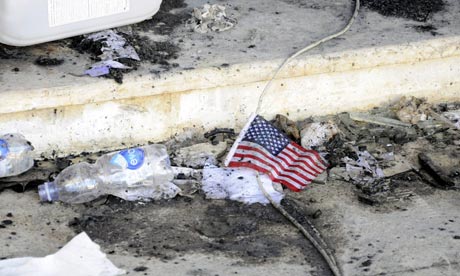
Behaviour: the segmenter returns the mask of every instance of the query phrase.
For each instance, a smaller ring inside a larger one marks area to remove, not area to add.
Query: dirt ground
[[[71,206],[64,204],[39,204],[36,192],[19,193],[11,191],[2,191],[0,241],[2,245],[0,252],[2,259],[29,255],[42,256],[55,252],[81,230],[85,230],[116,265],[128,271],[132,275],[257,275],[263,273],[267,275],[331,275],[316,252],[308,242],[272,208],[258,205],[248,206],[236,202],[204,200],[200,194],[190,198],[180,198],[169,201],[144,204],[123,202],[115,198],[89,205]],[[400,190],[400,194],[412,194],[409,198],[397,198],[392,202],[377,206],[362,204],[355,196],[351,184],[344,182],[329,182],[325,185],[315,185],[301,193],[288,193],[288,198],[300,205],[299,212],[308,217],[320,209],[323,214],[316,219],[309,218],[322,233],[327,243],[334,248],[346,275],[456,275],[459,270],[460,216],[458,212],[460,197],[458,192],[438,190],[423,183],[411,181],[409,186]]]

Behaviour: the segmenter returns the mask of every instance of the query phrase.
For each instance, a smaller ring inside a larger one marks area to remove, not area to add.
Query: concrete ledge
[[[241,127],[250,113],[254,111],[260,92],[282,60],[234,64],[228,67],[214,67],[181,71],[157,76],[128,75],[123,85],[119,85],[110,80],[98,80],[75,77],[66,83],[72,84],[36,89],[4,89],[0,96],[0,128],[5,132],[17,131],[29,138],[40,153],[50,154],[54,150],[62,155],[72,153],[116,148],[165,139],[187,127],[195,127],[203,131],[218,127]],[[356,109],[366,109],[395,99],[403,95],[425,96],[431,101],[460,100],[460,37],[450,37],[389,46],[368,48],[302,57],[286,68],[275,82],[263,102],[262,114],[270,118],[277,113],[288,114],[293,120],[315,115],[321,115]]]

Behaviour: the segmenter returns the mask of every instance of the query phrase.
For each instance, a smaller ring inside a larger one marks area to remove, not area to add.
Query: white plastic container
[[[16,46],[25,46],[74,36],[99,31],[105,29],[136,23],[149,18],[155,14],[159,9],[162,0],[0,0],[0,42],[6,44]]]

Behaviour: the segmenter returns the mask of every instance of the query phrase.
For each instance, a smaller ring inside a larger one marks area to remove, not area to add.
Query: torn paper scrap
[[[100,251],[100,246],[91,241],[87,234],[83,232],[75,237],[66,245],[56,253],[42,258],[29,257],[10,259],[0,261],[0,275],[5,276],[60,276],[64,275],[69,276],[112,276],[125,274],[124,270],[119,269],[115,266],[107,259],[105,254]]]
[[[237,21],[234,19],[227,16],[225,11],[225,7],[221,5],[215,4],[211,5],[205,4],[202,9],[194,8],[192,15],[191,24],[195,32],[202,33],[207,33],[208,31],[217,32],[222,32],[233,28]]]
[[[257,203],[266,204],[270,203],[258,186],[257,176],[256,171],[244,168],[220,168],[212,166],[214,167],[205,167],[203,171],[202,190],[206,193],[206,198],[213,199],[228,199],[250,204]],[[284,197],[281,185],[273,182],[271,180],[267,175],[261,174],[259,177],[265,189],[278,205]]]
[[[127,66],[119,62],[112,60],[106,60],[108,61],[103,61],[93,64],[90,69],[86,70],[85,74],[89,75],[92,77],[96,77],[104,75],[109,74],[111,68],[122,69],[132,69],[132,67]]]

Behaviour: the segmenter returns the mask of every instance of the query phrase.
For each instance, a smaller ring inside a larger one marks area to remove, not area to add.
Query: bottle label
[[[114,155],[112,159],[111,158],[111,163],[114,164],[121,166],[122,168],[126,168],[130,170],[136,170],[142,166],[144,162],[144,160],[145,154],[143,149],[137,148],[133,148],[135,149],[131,149],[120,151],[118,154]]]
[[[49,27],[55,27],[63,25],[112,15],[128,12],[130,8],[130,0],[48,0],[48,7]]]
[[[8,145],[6,141],[2,139],[0,139],[0,161],[6,158],[9,152],[9,150]]]

